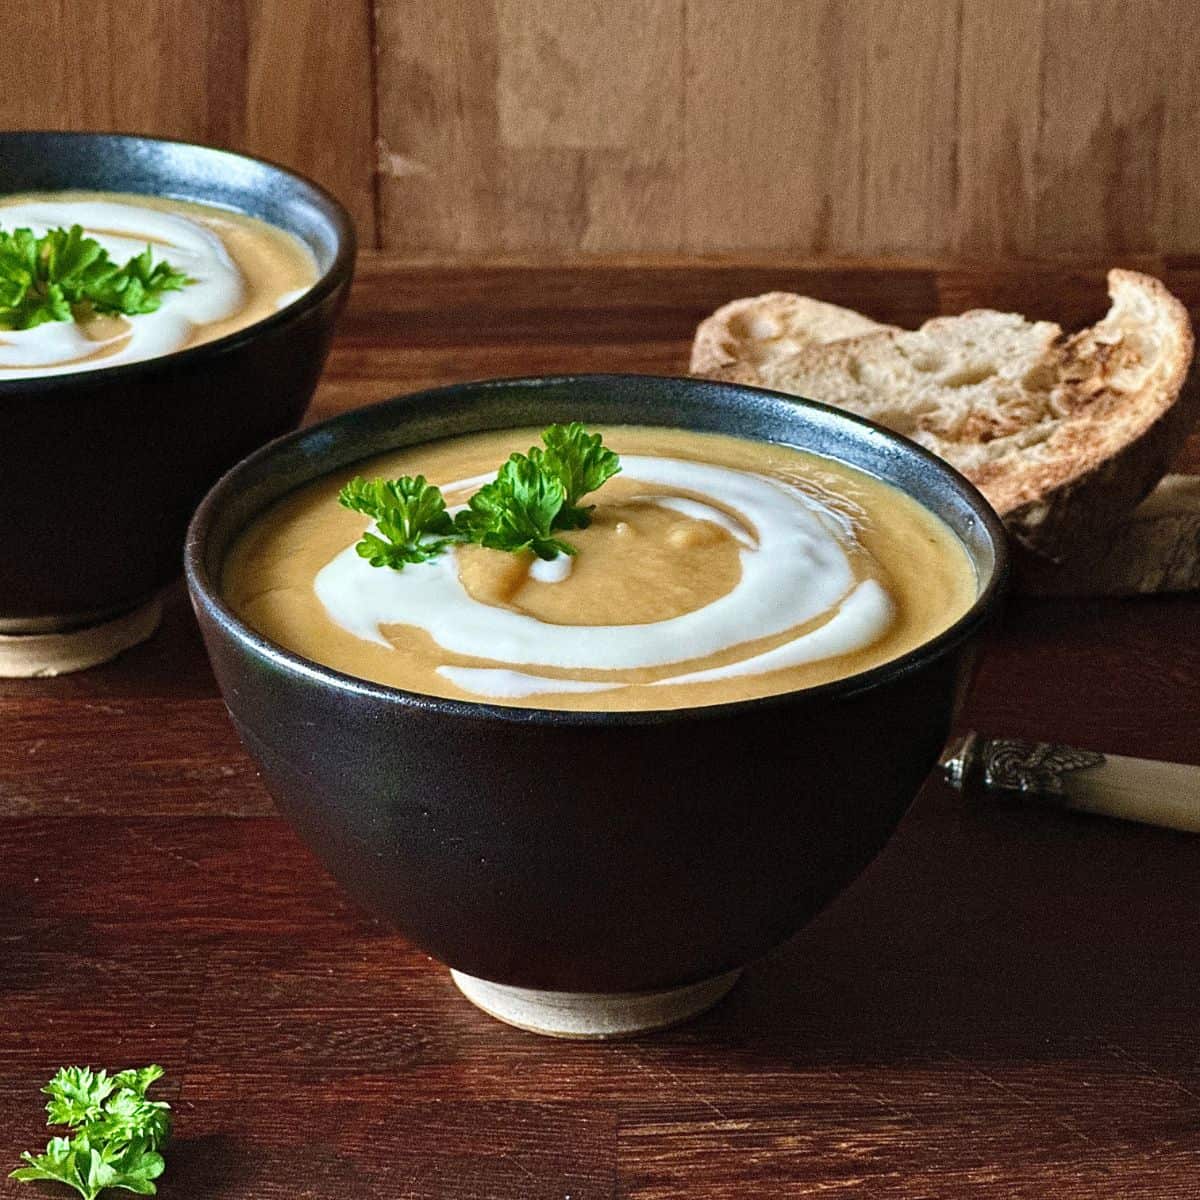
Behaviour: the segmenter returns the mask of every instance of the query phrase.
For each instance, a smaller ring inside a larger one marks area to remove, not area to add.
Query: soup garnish
[[[395,480],[355,478],[340,491],[338,501],[345,507],[374,519],[375,529],[366,531],[354,549],[373,566],[401,569],[406,565],[429,561],[454,543],[474,543],[486,548],[514,553],[530,551],[543,561],[577,553],[573,545],[553,536],[554,531],[588,528],[593,506],[580,506],[579,501],[621,470],[618,456],[603,446],[601,434],[589,434],[581,422],[551,426],[542,432],[543,446],[532,446],[527,454],[512,453],[492,481],[475,492],[452,518],[440,490],[421,476],[403,476]]]
[[[97,314],[141,315],[158,310],[163,292],[180,290],[194,281],[160,257],[156,262],[150,245],[121,266],[112,261],[104,247],[76,224],[67,229],[56,227],[39,236],[30,228],[20,227],[10,233],[0,229],[0,330],[27,330],[49,322],[71,321]]]

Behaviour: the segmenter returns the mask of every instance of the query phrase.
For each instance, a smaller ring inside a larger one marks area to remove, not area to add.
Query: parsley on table
[[[139,315],[157,310],[164,292],[180,290],[192,280],[163,260],[154,261],[150,246],[121,266],[111,260],[99,242],[84,235],[82,227],[74,224],[70,229],[54,228],[38,238],[29,228],[19,228],[10,233],[0,229],[0,330],[27,330],[46,323],[69,321],[91,314]]]
[[[118,1188],[139,1194],[156,1194],[155,1180],[165,1169],[160,1151],[170,1133],[169,1104],[146,1099],[147,1088],[164,1074],[161,1067],[153,1065],[108,1076],[105,1070],[94,1072],[88,1067],[62,1068],[42,1091],[51,1097],[46,1106],[49,1125],[65,1125],[74,1131],[70,1137],[52,1137],[43,1154],[22,1153],[26,1165],[12,1172],[10,1177],[22,1181],[48,1180],[64,1183],[91,1200],[106,1188]]]
[[[398,569],[434,558],[450,544],[468,542],[508,552],[530,551],[544,560],[575,553],[573,545],[553,536],[556,531],[587,528],[592,506],[580,506],[579,501],[621,470],[618,455],[603,446],[601,435],[589,433],[581,422],[547,427],[542,436],[543,446],[531,448],[528,454],[513,454],[501,467],[495,479],[478,490],[452,521],[439,489],[427,483],[423,476],[405,476],[393,481],[355,478],[339,492],[340,504],[374,519],[377,532],[367,531],[356,545],[357,553],[375,566]]]

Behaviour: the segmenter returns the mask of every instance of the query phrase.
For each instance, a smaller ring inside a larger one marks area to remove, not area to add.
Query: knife
[[[985,739],[973,731],[950,742],[939,764],[946,781],[969,797],[1001,800],[1032,801],[1057,807],[1200,834],[1200,766],[1112,755],[1050,743],[1004,738]]]

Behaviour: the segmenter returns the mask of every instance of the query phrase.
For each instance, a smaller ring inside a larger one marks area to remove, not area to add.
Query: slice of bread
[[[878,325],[845,309],[779,293],[731,303],[703,322],[695,334],[692,373],[785,391],[848,409],[904,434],[945,458],[974,482],[1003,517],[1016,540],[1029,551],[1057,562],[1097,542],[1137,506],[1164,474],[1200,412],[1200,389],[1184,388],[1194,348],[1186,309],[1156,278],[1116,268],[1108,273],[1111,310],[1101,322],[1067,338],[1056,324],[983,309],[931,320],[913,332]],[[867,331],[846,334],[858,318]]]
[[[1025,555],[1018,580],[1022,592],[1035,595],[1124,596],[1154,593],[1190,591],[1200,588],[1200,475],[1171,474],[1166,476],[1134,512],[1078,555],[1058,563]]]
[[[714,376],[755,384],[761,372],[770,371],[797,352],[818,345],[875,332],[902,332],[898,327],[881,324],[853,310],[792,293],[774,292],[755,297],[734,300],[720,308],[697,328],[692,351],[691,372]]]

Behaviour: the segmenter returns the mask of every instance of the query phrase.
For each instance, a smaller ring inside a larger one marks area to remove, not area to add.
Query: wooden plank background
[[[622,253],[1033,256],[1200,252],[1200,25],[1195,0],[436,0],[63,0],[37,0],[6,14],[6,45],[14,62],[37,64],[30,80],[0,96],[0,122],[9,127],[128,128],[228,144],[281,160],[318,177],[342,197],[358,220],[364,241],[415,258],[571,257]]]

